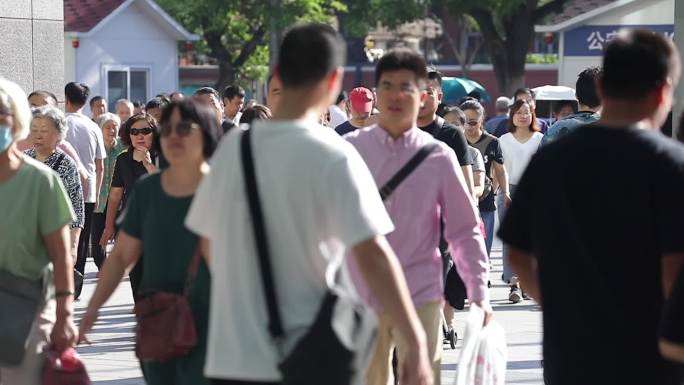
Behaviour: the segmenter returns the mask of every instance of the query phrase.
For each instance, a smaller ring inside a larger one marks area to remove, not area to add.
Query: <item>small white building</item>
[[[578,74],[587,67],[595,65],[601,65],[603,50],[606,44],[622,29],[646,29],[666,36],[673,40],[674,30],[675,0],[571,0],[565,7],[564,12],[555,16],[549,25],[536,26],[536,31],[542,33],[556,33],[559,37],[559,75],[558,84],[574,88]]]
[[[197,41],[199,36],[189,33],[152,0],[64,0],[65,58],[65,82],[76,81],[83,82],[91,88],[91,96],[100,95],[106,98],[110,110],[114,110],[114,103],[121,98],[144,102],[162,92],[168,93],[179,89],[178,41]]]

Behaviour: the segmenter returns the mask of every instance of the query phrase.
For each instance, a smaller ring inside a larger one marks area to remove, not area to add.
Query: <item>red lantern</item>
[[[79,48],[80,44],[79,38],[78,40],[77,38],[72,40],[72,47],[75,49]]]
[[[553,44],[554,40],[554,37],[552,33],[546,33],[543,38],[544,42],[544,43],[548,45]]]

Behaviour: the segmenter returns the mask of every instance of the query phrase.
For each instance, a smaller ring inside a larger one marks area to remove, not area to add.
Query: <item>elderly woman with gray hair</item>
[[[16,142],[28,136],[31,114],[26,95],[17,84],[0,78],[0,212],[2,216],[0,223],[0,309],[0,375],[3,385],[42,385],[41,376],[45,360],[44,351],[51,348],[61,352],[75,345],[78,335],[73,319],[73,260],[69,254],[69,226],[75,218],[70,202],[59,176],[46,165],[27,156],[17,149]]]
[[[71,252],[75,259],[80,232],[84,225],[84,206],[83,191],[76,162],[69,156],[57,147],[59,142],[65,138],[67,127],[65,117],[61,110],[51,106],[45,106],[33,110],[33,118],[31,124],[31,134],[33,138],[34,148],[24,151],[25,154],[45,164],[57,173],[65,187],[77,219],[71,222]]]

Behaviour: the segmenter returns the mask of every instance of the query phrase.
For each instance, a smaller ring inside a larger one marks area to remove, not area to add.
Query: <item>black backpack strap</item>
[[[417,168],[438,145],[437,141],[427,144],[420,148],[416,154],[379,190],[382,200],[386,200],[401,183]]]
[[[284,337],[284,330],[278,306],[271,262],[270,251],[256,178],[252,147],[250,139],[252,130],[250,129],[242,132],[241,143],[241,156],[242,160],[245,189],[251,216],[257,251],[264,294],[266,301],[269,320],[269,330],[272,337],[278,342]]]

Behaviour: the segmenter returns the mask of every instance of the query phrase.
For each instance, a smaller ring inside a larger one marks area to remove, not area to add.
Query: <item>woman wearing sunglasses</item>
[[[106,212],[106,221],[105,228],[100,239],[100,246],[106,251],[107,243],[116,235],[116,220],[118,213],[126,207],[128,198],[136,182],[144,175],[159,170],[155,164],[158,152],[156,144],[157,128],[157,121],[148,113],[139,113],[128,119],[120,131],[121,142],[127,147],[127,151],[122,153],[117,157],[111,182]],[[137,296],[141,275],[142,264],[133,269],[130,273],[130,281],[134,298]]]
[[[188,100],[171,103],[161,117],[160,141],[162,151],[169,164],[168,168],[144,178],[136,185],[130,196],[113,252],[105,262],[100,279],[80,326],[84,337],[97,319],[99,309],[108,299],[123,277],[139,260],[144,253],[141,292],[157,291],[183,293],[189,265],[198,242],[198,236],[186,229],[184,221],[195,192],[202,178],[210,170],[207,162],[217,146],[217,123],[214,114],[204,107]],[[204,385],[208,383],[203,374],[208,326],[210,275],[203,259],[191,287],[189,297],[197,335],[197,345],[186,354],[164,362],[147,361],[141,362],[146,383],[150,385]]]

